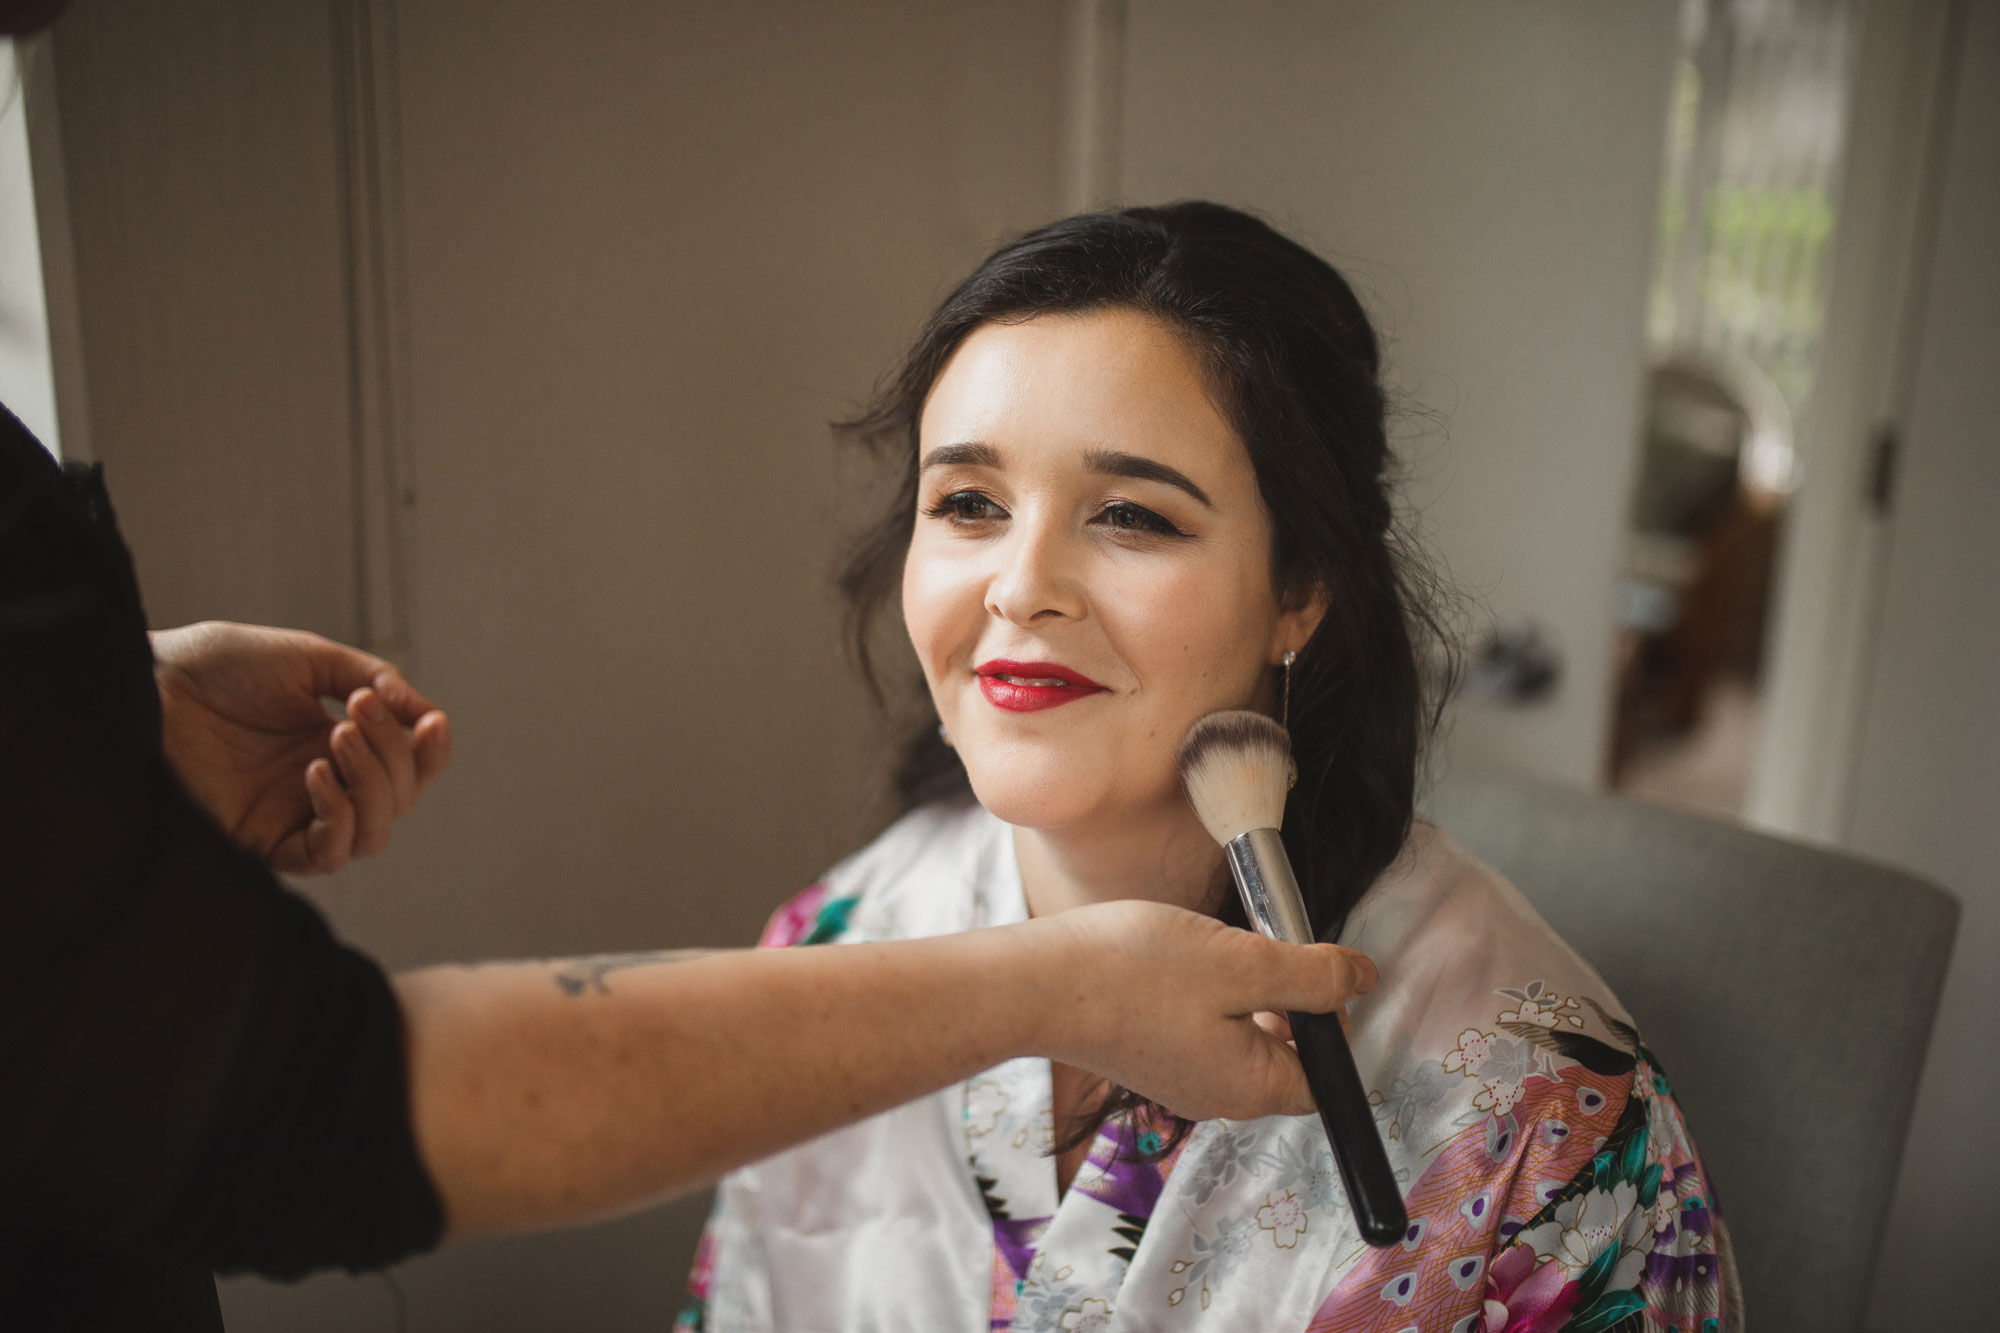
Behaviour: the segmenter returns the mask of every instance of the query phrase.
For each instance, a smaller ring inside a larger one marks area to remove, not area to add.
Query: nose
[[[999,562],[987,586],[986,607],[988,613],[1020,626],[1044,625],[1053,620],[1083,618],[1087,605],[1078,562],[1081,557],[1058,524],[1043,522],[1017,514],[1008,534],[998,548]]]

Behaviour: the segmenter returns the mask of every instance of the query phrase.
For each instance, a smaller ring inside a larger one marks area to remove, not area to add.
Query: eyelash
[[[1106,521],[1106,525],[1117,531],[1142,535],[1181,538],[1189,535],[1158,513],[1129,501],[1111,501],[1091,521]],[[977,490],[959,490],[945,494],[923,510],[926,517],[964,524],[990,521],[996,514],[967,512],[976,506],[986,508],[1004,516],[1004,512],[992,498]],[[1136,522],[1119,522],[1113,516],[1126,516]]]
[[[977,504],[998,511],[999,507],[991,498],[976,490],[959,490],[945,494],[923,511],[927,518],[944,519],[959,523],[970,523],[984,521],[993,516],[989,514],[967,513],[968,509]]]
[[[1108,525],[1119,531],[1132,532],[1176,538],[1182,538],[1189,535],[1166,518],[1154,511],[1128,501],[1113,501],[1105,506],[1098,516],[1099,519],[1108,519],[1115,514],[1127,514],[1136,519],[1139,526],[1129,526],[1113,521]]]

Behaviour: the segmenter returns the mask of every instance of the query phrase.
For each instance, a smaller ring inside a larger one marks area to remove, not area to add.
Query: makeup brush
[[[1178,752],[1178,771],[1199,820],[1223,848],[1248,918],[1262,934],[1284,942],[1308,945],[1316,941],[1279,832],[1288,790],[1297,777],[1286,730],[1270,718],[1248,711],[1224,711],[1205,716],[1190,729]],[[1407,1226],[1406,1212],[1338,1014],[1289,1013],[1290,1028],[1361,1236],[1371,1246],[1384,1247],[1402,1240]]]

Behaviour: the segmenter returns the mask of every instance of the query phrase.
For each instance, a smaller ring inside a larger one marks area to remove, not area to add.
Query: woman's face
[[[1304,644],[1318,618],[1317,605],[1284,606],[1273,584],[1272,530],[1245,447],[1212,399],[1203,369],[1175,332],[1147,315],[1115,310],[980,327],[961,345],[932,389],[920,422],[918,514],[902,580],[905,621],[937,708],[982,804],[1008,823],[1049,830],[1180,801],[1174,754],[1191,723],[1212,710],[1270,705],[1271,666]]]

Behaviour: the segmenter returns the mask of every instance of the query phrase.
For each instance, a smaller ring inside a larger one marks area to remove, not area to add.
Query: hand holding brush
[[[1244,710],[1210,713],[1191,728],[1178,753],[1179,773],[1199,820],[1223,848],[1249,920],[1261,934],[1289,943],[1312,944],[1314,935],[1279,832],[1289,788],[1296,776],[1286,731],[1270,718]],[[1407,1225],[1406,1212],[1338,1014],[1292,1013],[1287,1015],[1304,1073],[1315,1098],[1360,1235],[1372,1246],[1383,1247],[1401,1240]]]

